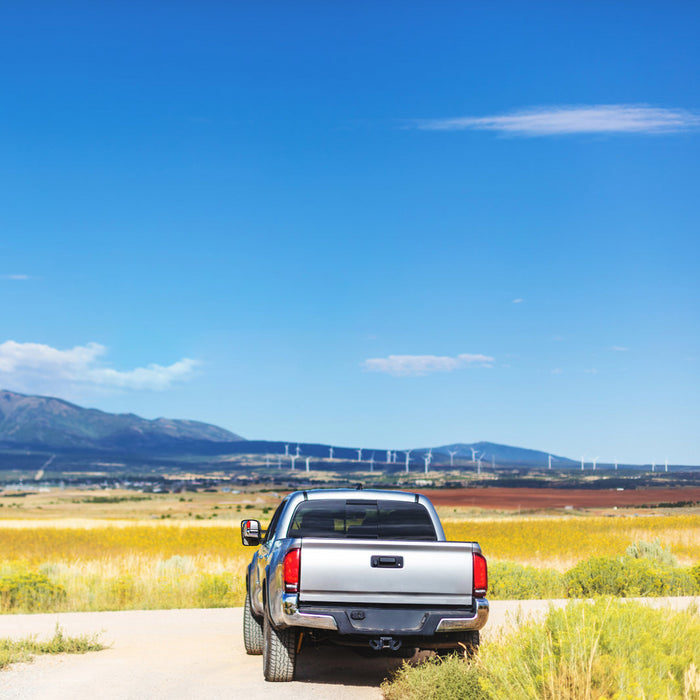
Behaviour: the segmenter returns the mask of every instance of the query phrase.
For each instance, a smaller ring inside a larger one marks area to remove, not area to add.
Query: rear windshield
[[[386,500],[328,500],[318,501],[310,500],[303,502],[297,507],[288,531],[287,537],[353,538],[372,539],[437,541],[437,536],[428,512],[423,505],[412,502],[401,502]]]

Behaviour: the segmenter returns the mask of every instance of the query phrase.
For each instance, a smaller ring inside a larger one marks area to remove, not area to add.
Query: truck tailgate
[[[442,605],[469,606],[472,602],[472,561],[473,543],[457,542],[415,542],[399,541],[305,538],[301,541],[300,602],[411,605]]]

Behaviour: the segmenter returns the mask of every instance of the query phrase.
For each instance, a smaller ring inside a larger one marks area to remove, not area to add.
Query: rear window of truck
[[[296,509],[287,533],[287,537],[352,538],[390,540],[403,540],[436,541],[437,537],[430,515],[424,506],[418,503],[386,500],[329,500],[319,501],[309,500],[301,503]]]

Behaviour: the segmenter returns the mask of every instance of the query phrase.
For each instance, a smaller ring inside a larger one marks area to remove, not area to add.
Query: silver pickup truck
[[[244,616],[244,641],[247,654],[263,654],[264,677],[268,681],[291,681],[294,676],[297,654],[312,645],[326,643],[345,645],[367,653],[410,656],[418,649],[473,649],[479,644],[479,631],[488,619],[487,564],[476,542],[447,542],[437,514],[427,497],[416,494],[376,490],[337,489],[300,491],[289,494],[278,507],[265,533],[256,519],[241,522],[242,544],[258,547],[247,570]]]

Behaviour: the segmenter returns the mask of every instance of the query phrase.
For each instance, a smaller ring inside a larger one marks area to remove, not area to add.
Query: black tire
[[[256,618],[252,610],[250,599],[250,594],[247,590],[245,600],[243,618],[243,629],[245,650],[248,655],[261,655],[263,652],[263,629],[262,620]]]
[[[271,682],[284,682],[293,681],[295,672],[298,633],[294,628],[282,629],[275,629],[266,613],[264,618],[263,627],[263,668],[265,680]]]

